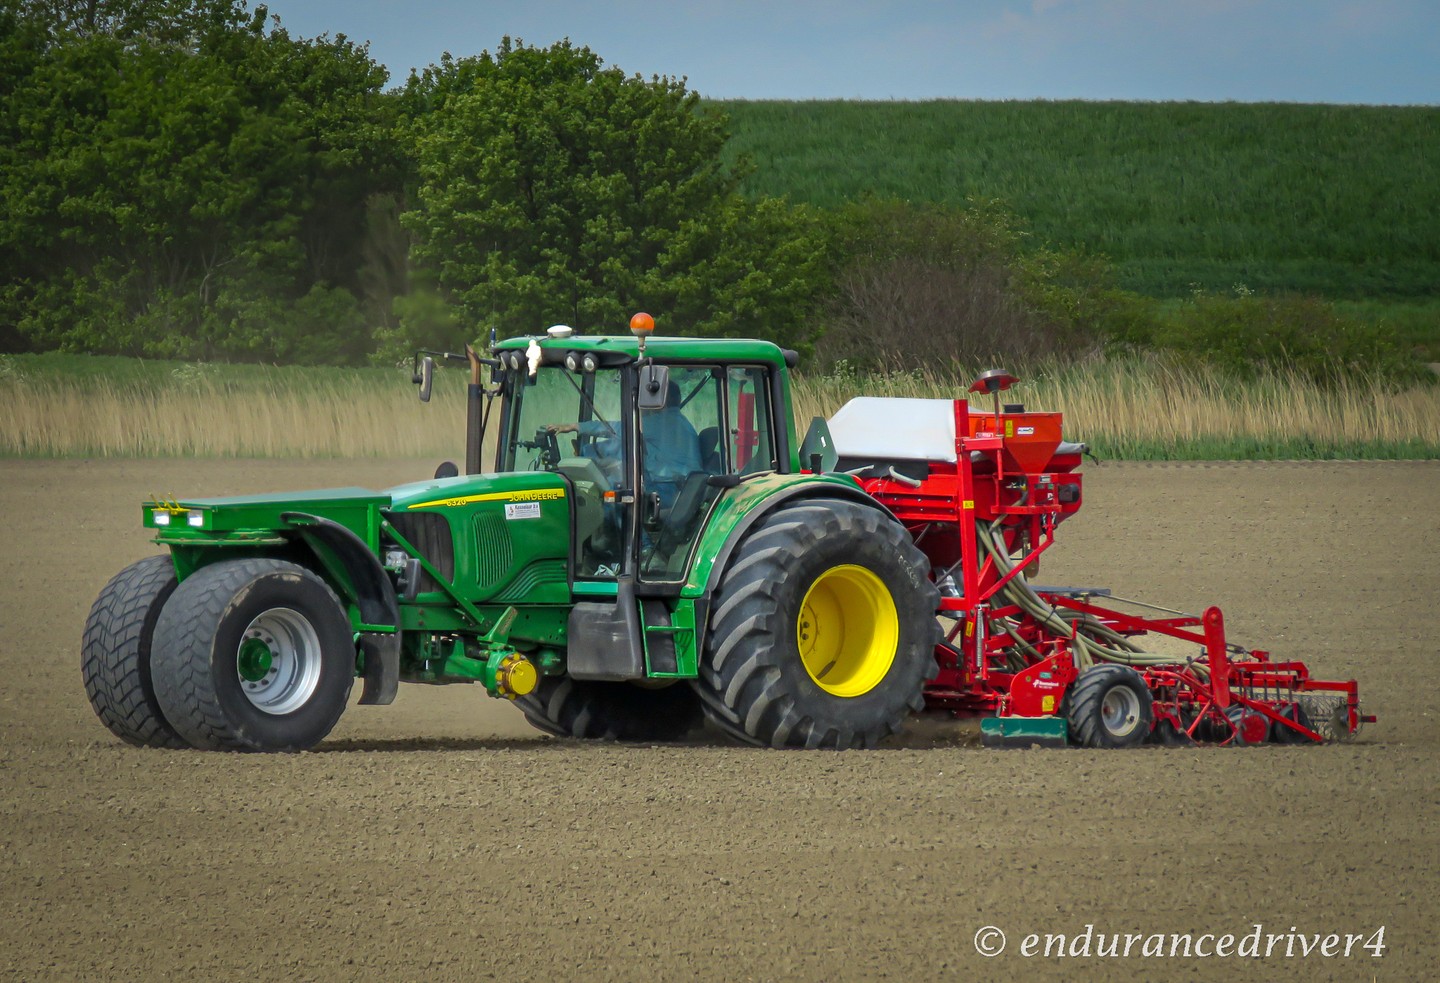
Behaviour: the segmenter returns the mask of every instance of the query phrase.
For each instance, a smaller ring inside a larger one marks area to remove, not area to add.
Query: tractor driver
[[[659,494],[661,507],[670,508],[690,472],[701,470],[701,458],[698,436],[693,426],[680,411],[681,395],[678,382],[669,381],[665,408],[657,410],[642,410],[641,426],[645,449],[644,463],[646,488]],[[588,457],[619,459],[622,455],[622,438],[613,425],[599,419],[577,423],[550,424],[547,428],[552,433],[578,432],[581,436],[593,438],[593,442],[582,450]]]

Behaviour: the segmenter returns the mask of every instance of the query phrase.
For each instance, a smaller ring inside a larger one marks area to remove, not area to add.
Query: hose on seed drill
[[[1044,630],[1050,634],[1069,639],[1072,643],[1077,669],[1083,669],[1098,661],[1118,663],[1134,667],[1173,665],[1178,661],[1175,656],[1145,651],[1130,639],[1088,615],[1080,615],[1071,623],[1035,593],[1023,576],[1014,576],[1000,591],[1002,599],[1024,611]],[[990,557],[1003,577],[1015,570],[1002,534],[1001,522],[991,524],[977,521],[977,540],[983,552]],[[1038,658],[1039,653],[1019,636],[1007,618],[1001,621],[1002,629],[1029,654]],[[1207,674],[1204,665],[1192,664],[1192,669],[1202,676]]]

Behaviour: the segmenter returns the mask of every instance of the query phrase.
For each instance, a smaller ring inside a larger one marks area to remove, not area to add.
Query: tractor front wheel
[[[778,747],[866,748],[901,730],[908,715],[923,708],[923,683],[936,673],[934,651],[941,634],[935,618],[939,595],[927,575],[927,562],[904,529],[882,510],[846,500],[810,499],[781,506],[761,520],[736,548],[719,585],[695,685],[711,721],[724,731],[748,743]]]
[[[515,701],[532,725],[552,736],[628,742],[677,741],[698,728],[703,721],[698,698],[689,686],[679,683],[657,688],[647,688],[633,683],[580,680],[563,677],[544,677],[535,691]]]
[[[1127,666],[1106,663],[1094,665],[1081,672],[1066,696],[1066,715],[1072,740],[1081,746],[1092,748],[1117,748],[1137,746],[1146,740],[1153,726],[1153,697],[1140,674]]]
[[[355,673],[356,654],[350,623],[337,597],[316,574],[289,562],[265,559],[224,561],[202,568],[179,585],[161,613],[155,629],[152,669],[156,695],[168,721],[194,747],[211,750],[297,751],[314,746],[328,734],[344,711]]]
[[[151,655],[154,629],[163,607],[178,584],[170,555],[145,557],[121,571],[101,591],[88,616],[83,636],[81,656],[84,687],[95,713],[114,734],[132,745],[176,749],[189,746],[165,717],[156,698],[152,682]]]

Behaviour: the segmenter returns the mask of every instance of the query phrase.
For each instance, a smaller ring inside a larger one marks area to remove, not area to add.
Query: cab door
[[[646,411],[639,416],[641,513],[638,569],[642,583],[677,584],[684,581],[693,546],[716,499],[745,475],[775,469],[773,416],[770,408],[768,370],[762,366],[670,365],[670,397],[664,410]]]

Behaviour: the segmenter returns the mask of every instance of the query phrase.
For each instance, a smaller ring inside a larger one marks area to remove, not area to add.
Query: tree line
[[[478,57],[444,58],[394,87],[365,47],[342,36],[294,37],[265,8],[234,0],[0,0],[0,351],[64,351],[207,360],[348,364],[394,361],[416,346],[455,346],[498,330],[503,337],[563,322],[591,332],[622,330],[631,311],[650,309],[669,330],[695,335],[763,337],[855,366],[896,367],[1086,350],[1102,344],[1147,344],[1163,336],[1143,298],[1121,291],[1104,259],[1025,243],[1026,233],[997,201],[935,206],[868,198],[822,209],[740,190],[753,164],[726,154],[727,119],[677,79],[629,75],[569,41],[538,49],[508,38]]]
[[[623,325],[631,311],[646,306],[699,335],[761,330],[797,342],[823,266],[822,246],[802,214],[779,201],[741,198],[738,169],[720,164],[724,119],[699,110],[698,96],[673,79],[629,76],[567,41],[543,50],[510,41],[474,58],[444,59],[394,89],[366,48],[343,37],[295,38],[266,9],[228,0],[2,0],[0,21],[0,348],[11,351],[52,349],[181,358],[351,363],[416,343],[455,343],[497,328],[505,335],[564,321],[586,329]]]

